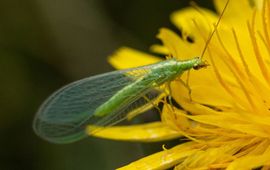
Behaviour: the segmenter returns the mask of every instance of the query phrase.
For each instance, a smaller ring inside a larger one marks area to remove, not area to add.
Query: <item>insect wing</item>
[[[105,127],[111,126],[116,124],[127,118],[131,119],[139,114],[148,110],[152,108],[157,102],[159,100],[165,95],[162,90],[156,89],[149,87],[145,86],[145,88],[141,89],[140,95],[129,96],[127,100],[109,114],[103,117],[96,117],[94,116],[89,119],[88,118],[87,124],[90,125],[87,129],[87,133],[89,134],[93,134],[97,133]],[[90,126],[93,125],[95,126]]]
[[[95,76],[76,81],[63,87],[51,95],[43,104],[40,108],[34,120],[33,126],[36,133],[43,138],[54,143],[69,143],[80,139],[86,136],[85,129],[87,125],[91,124],[101,126],[106,126],[111,125],[123,118],[134,108],[135,109],[142,106],[146,101],[141,101],[141,97],[154,90],[152,87],[146,87],[141,94],[141,96],[137,96],[129,97],[129,100],[122,104],[123,105],[106,116],[97,118],[97,117],[93,115],[96,109],[97,108],[108,100],[121,89],[129,85],[150,72],[153,65],[147,66],[131,69],[116,71]],[[148,94],[148,98],[152,98]]]

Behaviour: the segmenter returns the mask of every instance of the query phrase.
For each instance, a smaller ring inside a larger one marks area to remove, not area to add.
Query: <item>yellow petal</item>
[[[185,130],[189,128],[190,127],[190,123],[186,116],[182,116],[186,114],[185,111],[178,109],[168,104],[164,104],[161,116],[162,122],[165,123],[172,128],[179,131],[180,132]]]
[[[167,55],[171,52],[168,50],[169,49],[164,46],[160,45],[153,45],[150,47],[150,51],[160,54]]]
[[[229,107],[237,105],[232,101],[231,95],[230,97],[228,93],[226,93],[218,84],[212,85],[207,83],[210,82],[214,82],[210,80],[212,79],[208,79],[206,75],[205,80],[204,80],[200,82],[199,80],[204,78],[205,77],[201,77],[193,72],[191,72],[191,79],[195,81],[190,81],[191,97],[193,102],[198,102],[202,104],[206,104],[211,106],[222,107]],[[189,97],[188,89],[179,82],[176,81],[171,83],[173,94],[174,99],[180,104],[184,103],[183,104],[183,107],[187,106],[190,102],[187,102],[190,100]],[[191,102],[191,106],[192,108],[192,104]],[[197,78],[197,80],[194,79]],[[208,82],[206,81],[209,80]],[[187,109],[189,108],[184,108]]]
[[[218,113],[217,111],[215,115],[206,115],[186,116],[189,117],[189,118],[198,122],[223,128],[223,129],[232,130],[247,134],[264,138],[267,138],[269,135],[269,126],[263,125],[253,124],[244,119],[241,119],[241,114],[234,113],[228,112],[224,112]],[[229,124],[227,123],[230,122]]]
[[[183,144],[182,144],[167,150],[162,151],[149,156],[141,159],[123,167],[118,169],[119,170],[163,170],[171,167],[181,162],[187,157],[196,152],[201,146],[195,146],[197,145],[193,142],[188,142]]]
[[[159,33],[157,36],[163,43],[164,45],[169,51],[172,56],[181,60],[193,58],[200,55],[200,51],[199,53],[198,50],[192,50],[191,47],[194,46],[196,47],[194,48],[198,48],[198,45],[196,44],[191,44],[184,41],[174,32],[168,29],[164,28],[163,28],[161,29],[160,29]],[[188,50],[182,50],[184,49],[190,49]]]
[[[231,156],[227,153],[225,153],[229,151],[227,150],[232,150],[231,148],[224,146],[223,147],[217,148],[210,148],[206,150],[202,150],[194,153],[194,154],[190,156],[182,163],[176,167],[175,166],[175,170],[198,169],[202,169],[208,170],[206,169],[211,169],[210,167],[220,162],[224,162],[229,159],[230,159]],[[218,164],[220,165],[215,165],[218,166],[222,166],[222,164]],[[219,167],[216,169],[222,168],[224,167]]]
[[[249,156],[251,155],[245,156],[243,157],[238,159],[233,162],[228,166],[227,170],[242,170],[258,168],[261,166],[266,165],[270,165],[270,154],[269,143],[268,143],[266,150],[263,154],[259,155],[255,155]]]
[[[186,137],[191,140],[196,141],[197,141],[196,139],[191,136],[190,135],[189,130],[193,128],[194,124],[191,119],[188,119],[186,115],[188,114],[183,110],[177,109],[179,108],[174,107],[169,104],[164,104],[163,110],[162,111],[161,118],[162,122],[166,124],[177,131],[183,136]]]
[[[193,35],[197,37],[199,37],[200,33],[198,29],[199,29],[197,26],[196,28],[195,21],[196,23],[201,28],[208,28],[210,31],[210,28],[213,26],[209,23],[215,23],[217,19],[217,15],[214,12],[207,9],[202,8],[198,8],[200,11],[192,7],[190,7],[174,12],[171,16],[171,20],[184,34],[183,36]],[[196,44],[198,42],[196,38],[195,40]]]
[[[236,0],[231,0],[229,3],[222,20],[225,20],[228,24],[232,24],[240,26],[243,24],[245,25],[246,21],[250,18],[251,18],[252,13],[252,9],[250,1],[246,0],[240,0],[234,1]],[[223,9],[225,5],[228,0],[215,0],[214,3],[218,12],[220,13]]]
[[[180,136],[179,132],[178,132],[172,129],[168,126],[160,122],[152,122],[154,123],[150,123],[139,125],[119,126],[118,126],[102,128],[99,128],[97,132],[92,133],[91,129],[92,127],[91,126],[87,127],[87,133],[93,136],[103,138],[115,140],[134,141],[149,142],[153,142],[167,140],[176,138]]]
[[[205,47],[206,39],[208,39],[210,33],[211,33],[213,26],[217,20],[218,18],[215,13],[212,12],[208,10],[199,8],[201,10],[199,11],[190,7],[191,8],[186,8],[182,10],[177,11],[172,14],[171,17],[172,22],[181,30],[182,35],[182,39],[186,43],[182,43],[177,46],[178,50],[181,51],[181,55],[183,55],[187,58],[195,57],[196,56],[201,56],[202,52]],[[188,41],[188,38],[190,38],[193,40],[193,44]]]
[[[147,54],[131,48],[125,47],[121,47],[123,48],[118,49],[113,55],[109,56],[108,60],[110,64],[114,66],[117,69],[124,69],[137,67],[152,64],[161,61],[161,59],[152,55]]]
[[[263,8],[263,4],[264,0],[254,0],[255,6],[256,4],[257,9],[261,9],[260,10]]]

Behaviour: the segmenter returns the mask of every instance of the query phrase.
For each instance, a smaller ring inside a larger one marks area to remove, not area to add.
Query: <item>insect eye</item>
[[[202,64],[194,65],[193,68],[195,70],[199,70],[199,69],[207,67],[209,65],[206,63],[200,63]]]
[[[201,68],[200,65],[196,65],[192,67],[194,68],[192,69],[196,70],[199,70]]]

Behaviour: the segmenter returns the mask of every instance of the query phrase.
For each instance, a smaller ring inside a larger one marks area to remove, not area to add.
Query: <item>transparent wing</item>
[[[126,117],[128,113],[134,110],[137,112],[147,103],[151,100],[160,96],[161,92],[151,87],[140,88],[140,95],[134,96],[130,94],[117,109],[115,109],[108,115],[101,117],[94,116],[95,110],[101,105],[108,100],[120,90],[128,85],[129,85],[150,72],[153,65],[146,66],[132,69],[111,72],[83,79],[67,85],[57,91],[48,98],[39,109],[34,121],[33,126],[36,133],[43,138],[54,143],[66,143],[78,140],[86,136],[85,130],[88,125],[107,126],[113,125]],[[155,79],[149,81],[155,81]]]
[[[92,134],[96,133],[100,130],[102,130],[104,126],[110,126],[114,125],[127,118],[131,119],[139,114],[148,110],[155,106],[156,100],[161,99],[165,94],[160,90],[155,89],[147,87],[137,96],[132,96],[128,99],[116,109],[114,110],[108,115],[101,118],[99,117],[92,117],[87,121],[87,125],[89,125],[87,129],[87,134]]]

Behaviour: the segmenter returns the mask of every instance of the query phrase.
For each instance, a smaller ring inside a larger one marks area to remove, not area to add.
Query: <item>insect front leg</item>
[[[189,97],[190,101],[192,101],[191,92],[192,92],[190,86],[189,85],[190,71],[189,69],[187,72],[187,76],[186,83],[184,83],[184,87],[185,85],[188,90]]]
[[[171,82],[167,82],[169,83],[166,83],[167,88],[169,93],[168,96],[169,103],[171,106],[174,112],[174,110],[172,98],[172,93]]]
[[[189,82],[189,72],[188,70],[188,74],[186,82],[185,82],[180,78],[175,79],[175,81],[179,81],[188,91],[188,93],[190,101],[192,101],[192,99],[191,94],[192,90],[188,84]]]

